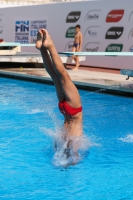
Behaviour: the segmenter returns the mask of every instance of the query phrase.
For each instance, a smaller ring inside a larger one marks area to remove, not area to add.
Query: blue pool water
[[[84,159],[78,164],[70,167],[66,169],[62,167],[56,167],[52,162],[52,158],[54,154],[52,143],[52,135],[57,133],[57,127],[62,125],[63,117],[58,110],[57,103],[58,103],[55,92],[54,86],[14,80],[4,78],[0,78],[0,199],[19,199],[28,200],[26,199],[39,200],[49,199],[56,200],[98,200],[124,200],[133,199],[133,99],[115,96],[80,90],[83,107],[84,132],[89,140],[89,151]]]

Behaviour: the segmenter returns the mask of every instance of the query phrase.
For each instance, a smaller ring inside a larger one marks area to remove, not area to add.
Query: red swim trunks
[[[63,101],[60,101],[58,105],[61,113],[66,115],[73,116],[77,114],[82,111],[82,107],[76,108],[71,107],[65,100],[61,100]]]

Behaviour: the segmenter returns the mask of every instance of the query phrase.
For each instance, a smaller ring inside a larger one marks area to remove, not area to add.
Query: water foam
[[[61,167],[67,167],[71,165],[74,165],[78,163],[86,157],[88,156],[90,148],[93,146],[99,146],[101,145],[93,142],[92,143],[93,139],[88,138],[83,132],[82,136],[77,136],[79,137],[74,136],[68,139],[67,137],[69,130],[64,129],[64,127],[62,127],[62,120],[58,119],[56,114],[54,113],[52,108],[46,108],[48,109],[44,111],[50,116],[51,120],[52,126],[51,128],[44,127],[42,128],[41,129],[45,135],[51,139],[53,145],[49,146],[52,156],[52,162],[54,166]],[[78,152],[74,150],[78,148]],[[80,127],[80,123],[78,127],[79,129]]]
[[[45,112],[43,110],[39,109],[34,109],[26,113],[29,114],[35,114]]]
[[[74,165],[78,163],[86,157],[89,153],[90,147],[94,146],[98,146],[98,144],[94,143],[91,142],[89,138],[85,135],[80,136],[78,137],[74,136],[68,139],[67,137],[66,139],[66,130],[62,127],[56,126],[55,130],[44,128],[42,128],[43,132],[46,136],[51,138],[52,142],[52,145],[48,148],[51,148],[52,152],[52,162],[54,166],[59,167],[67,167],[71,165]],[[78,148],[78,152],[77,150],[74,150]]]

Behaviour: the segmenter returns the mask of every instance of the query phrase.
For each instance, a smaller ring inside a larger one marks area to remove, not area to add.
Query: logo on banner
[[[15,24],[15,42],[25,43],[29,43],[29,21],[16,21]]]
[[[65,37],[68,38],[74,38],[76,32],[75,27],[71,27],[67,29],[69,30],[66,31],[66,33]]]
[[[131,38],[133,38],[133,27],[129,33],[128,38],[128,39]]]
[[[99,15],[101,10],[92,10],[90,11],[86,14],[85,19],[84,21],[91,20],[98,20],[99,19]]]
[[[127,21],[132,21],[133,19],[133,11],[132,11],[129,16],[129,20]]]
[[[99,44],[101,43],[98,42],[90,42],[89,44],[88,42],[84,48],[84,51],[89,52],[97,52],[99,48]]]
[[[70,51],[71,53],[73,45],[73,41],[71,41],[67,43],[65,47],[64,51],[69,52]]]
[[[105,51],[106,52],[121,52],[123,48],[123,44],[111,44],[109,45],[108,45]]]
[[[76,11],[74,12],[70,12],[67,17],[66,19],[66,23],[73,23],[78,21],[80,17],[81,13],[80,11]]]
[[[3,30],[0,30],[0,34],[4,33],[3,32]]]
[[[94,37],[97,36],[97,32],[96,31],[88,30],[88,33],[89,35]]]
[[[133,45],[129,50],[129,52],[133,52]]]
[[[29,21],[16,21],[15,32],[29,32]]]
[[[106,39],[116,39],[120,38],[123,33],[124,27],[111,27],[107,32],[105,38]]]
[[[84,37],[87,35],[91,37],[97,37],[98,35],[98,29],[101,27],[99,26],[91,26],[87,28],[84,34]]]
[[[47,29],[47,20],[34,20],[30,21],[30,43],[35,43],[36,41],[36,35],[37,37],[38,30],[42,28],[43,29]]]
[[[35,43],[36,41],[36,39],[37,33],[40,28],[44,28],[47,29],[47,20],[30,20],[32,21],[27,20],[23,21],[25,20],[21,21],[16,21],[15,24],[15,42],[24,43]]]
[[[0,38],[0,42],[3,42],[5,40],[1,39]]]
[[[106,22],[119,22],[122,18],[124,14],[124,10],[113,10],[109,12],[106,18]]]
[[[4,14],[0,14],[0,23],[4,22],[3,21],[3,18]]]

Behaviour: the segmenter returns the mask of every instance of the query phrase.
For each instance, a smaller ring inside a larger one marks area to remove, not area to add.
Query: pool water
[[[57,106],[58,102],[56,96],[54,86],[10,79],[0,78],[0,167],[0,199],[23,199],[42,200],[46,199],[59,200],[98,200],[122,200],[133,199],[133,99],[122,97],[80,90],[80,93],[83,105],[83,110],[84,132],[90,143],[89,151],[84,159],[76,165],[65,168],[55,166],[52,161],[54,154],[51,134],[56,134],[57,127],[62,125],[63,121],[63,117],[60,113]]]

